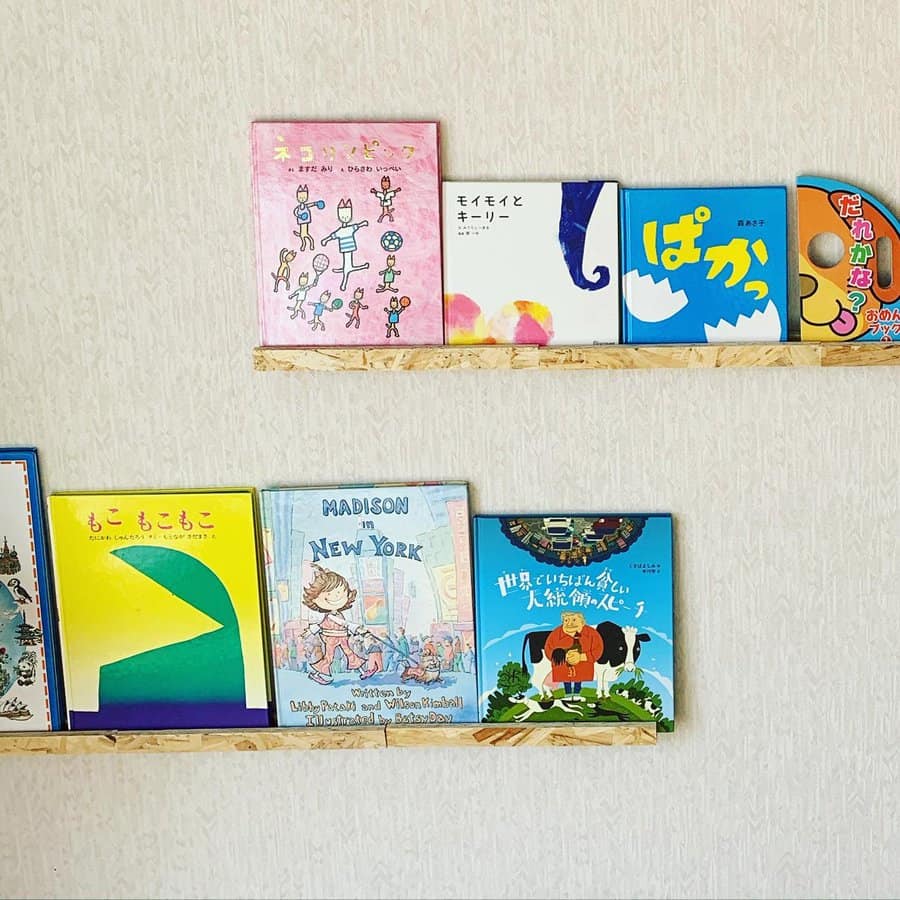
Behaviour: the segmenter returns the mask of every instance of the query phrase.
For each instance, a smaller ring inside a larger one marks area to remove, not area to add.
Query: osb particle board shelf
[[[521,745],[572,746],[653,745],[658,741],[655,722],[642,723],[584,724],[533,725],[415,726],[386,726],[387,747],[434,746],[517,746]]]
[[[404,347],[258,347],[254,349],[254,369],[261,371],[335,371],[481,369],[554,369],[558,370],[765,367],[815,367],[900,365],[900,342],[814,343],[790,342],[770,344],[638,345],[597,345],[580,347],[508,345]]]
[[[655,722],[646,723],[506,725],[400,726],[337,728],[272,728],[255,731],[231,730],[207,731],[6,733],[0,736],[0,754],[62,755],[139,752],[183,752],[339,749],[378,749],[387,747],[484,746],[507,746],[530,745],[557,746],[653,745],[657,742]]]

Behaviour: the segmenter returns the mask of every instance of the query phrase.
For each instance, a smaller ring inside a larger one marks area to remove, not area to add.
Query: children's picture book
[[[788,339],[788,311],[786,188],[782,186],[749,187],[624,189],[622,193],[623,337],[626,343],[645,344],[676,343],[777,342]]]
[[[0,448],[0,614],[0,731],[45,731],[59,729],[61,722],[57,668],[57,658],[50,584],[48,577],[41,493],[36,450],[30,448]]]
[[[254,495],[250,489],[235,490],[74,493],[52,494],[49,501],[65,687],[70,728],[78,730],[258,727],[269,725],[268,686]]]
[[[459,482],[266,490],[262,492],[263,525],[278,721],[281,726],[332,726],[470,723],[478,721],[467,486]]]
[[[617,343],[619,339],[619,237],[618,186],[616,182],[592,181],[584,182],[443,182],[445,331],[448,344],[568,344]]]
[[[480,720],[493,723],[587,722],[591,723],[656,721],[658,731],[674,730],[673,611],[673,533],[671,516],[658,514],[566,514],[556,515],[476,516],[474,526]]]
[[[429,345],[443,342],[442,310],[438,125],[434,122],[256,122],[251,126],[258,269],[258,308],[262,344],[269,346],[361,345]]]
[[[798,177],[798,240],[801,308],[800,335],[803,341],[900,341],[900,234],[900,222],[887,206],[871,194],[848,183],[827,178]]]

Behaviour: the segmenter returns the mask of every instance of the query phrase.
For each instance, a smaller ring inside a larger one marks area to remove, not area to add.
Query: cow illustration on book
[[[541,698],[553,698],[552,683],[563,683],[567,699],[583,700],[579,693],[584,682],[597,681],[596,694],[598,698],[609,697],[609,686],[625,671],[633,672],[641,651],[641,644],[650,640],[648,633],[638,633],[634,626],[621,627],[610,621],[601,622],[594,628],[585,624],[585,619],[582,613],[562,613],[562,626],[550,631],[527,632],[523,641],[523,667],[527,669],[526,661],[530,661],[532,666],[531,685]]]
[[[365,626],[348,621],[343,614],[354,605],[357,594],[344,576],[313,564],[314,577],[312,582],[303,589],[303,605],[324,616],[319,623],[310,624],[303,635],[319,635],[322,645],[322,654],[310,667],[309,678],[322,685],[329,685],[333,680],[333,667],[336,651],[340,648],[345,658],[348,670],[360,673],[360,678],[365,679],[375,672],[362,670],[367,661],[352,648],[350,640],[351,636],[363,637],[369,632]]]

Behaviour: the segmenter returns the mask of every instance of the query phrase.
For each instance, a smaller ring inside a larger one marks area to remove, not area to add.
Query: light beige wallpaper
[[[900,25],[897,3],[336,2],[8,2],[0,26],[2,299],[0,319],[0,443],[34,443],[41,450],[46,489],[331,482],[435,478],[468,479],[480,512],[583,508],[672,511],[677,517],[678,730],[653,749],[440,750],[1,759],[0,894],[5,897],[890,897],[900,892],[900,664],[899,370],[284,374],[253,373],[249,351],[257,341],[248,126],[253,118],[440,118],[447,178],[612,177],[628,184],[789,183],[803,171],[845,177],[899,207],[896,78]]]

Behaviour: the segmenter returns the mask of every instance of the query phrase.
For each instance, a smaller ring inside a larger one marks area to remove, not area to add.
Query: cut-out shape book
[[[622,194],[622,293],[623,337],[626,343],[647,344],[672,343],[777,342],[788,339],[788,311],[786,190],[783,186],[759,187],[623,189]]]
[[[482,721],[495,723],[586,722],[592,723],[656,721],[659,731],[674,730],[673,613],[673,540],[671,516],[656,514],[566,514],[555,515],[477,516],[474,520],[475,568],[479,677],[479,706]]]
[[[0,448],[0,731],[43,731],[59,729],[61,716],[57,675],[56,641],[48,575],[41,497],[36,450],[29,448]]]
[[[467,488],[462,482],[298,489],[277,489],[262,491],[263,526],[278,718],[279,726],[331,726],[470,723],[478,719]]]
[[[65,687],[71,729],[144,729],[222,727],[261,727],[269,724],[268,685],[253,491],[236,489],[223,491],[54,494],[49,498]]]
[[[886,205],[866,191],[844,182],[818,177],[800,177],[797,182],[801,321],[800,336],[803,341],[900,341],[900,234],[900,222]]]
[[[587,182],[449,182],[443,183],[445,330],[448,344],[567,344],[616,343],[619,339],[618,185],[614,182],[591,181]]]
[[[252,127],[254,195],[257,235],[258,311],[263,346],[396,345],[442,344],[443,336],[442,310],[438,128],[437,123],[255,122]]]

